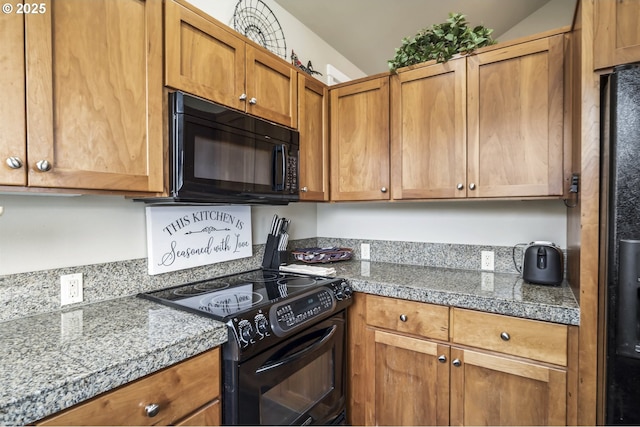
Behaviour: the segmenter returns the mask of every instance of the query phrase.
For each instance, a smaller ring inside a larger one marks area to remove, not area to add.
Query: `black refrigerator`
[[[601,111],[601,213],[602,223],[601,256],[603,271],[602,279],[606,285],[605,377],[606,381],[605,399],[606,424],[640,425],[640,63],[615,68],[611,74],[602,78]]]

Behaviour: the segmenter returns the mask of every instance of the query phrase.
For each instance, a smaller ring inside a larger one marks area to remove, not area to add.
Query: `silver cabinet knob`
[[[157,404],[153,403],[145,406],[145,410],[146,414],[149,418],[155,417],[159,412],[161,407]]]
[[[249,100],[249,104],[254,105],[257,103],[257,99],[254,97],[253,97]]]
[[[475,183],[470,183],[469,185],[469,189],[471,190],[475,190],[476,186]]]
[[[402,322],[406,322],[408,319],[408,318],[405,314],[401,314],[400,317],[399,317]]]
[[[464,188],[464,184],[460,183],[458,183],[456,187],[459,190],[463,190]]]
[[[51,170],[51,165],[49,161],[45,160],[41,160],[36,163],[36,167],[38,171],[42,172],[46,172],[50,170]]]
[[[446,356],[445,355],[441,355],[438,357],[438,361],[441,363],[445,363],[447,360]]]
[[[302,187],[301,190],[303,192],[308,192],[308,187],[304,186],[306,187]]]
[[[23,162],[22,161],[19,157],[13,156],[12,157],[8,157],[6,160],[7,165],[12,169],[19,169],[23,166]]]
[[[510,335],[506,332],[502,332],[500,335],[501,339],[504,341],[509,341],[510,339]]]
[[[382,187],[381,190],[382,193],[386,193],[387,192],[387,188],[386,187]]]
[[[244,101],[247,99],[247,95],[244,93],[239,96],[239,100]]]
[[[452,364],[456,367],[460,367],[461,365],[461,361],[458,359],[454,359],[452,362]]]

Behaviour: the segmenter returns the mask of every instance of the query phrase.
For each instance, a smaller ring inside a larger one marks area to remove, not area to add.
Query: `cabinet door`
[[[640,16],[640,3],[636,0],[599,0],[594,2],[595,27],[594,46],[594,65],[596,69],[631,63],[640,61],[640,34],[638,20]]]
[[[400,72],[391,78],[391,159],[392,199],[418,199],[466,197],[466,58],[459,58],[443,64],[436,64]]]
[[[301,200],[314,201],[327,201],[329,197],[329,186],[328,167],[329,163],[328,130],[328,104],[329,100],[327,87],[316,79],[299,74],[299,81],[298,90],[299,96],[298,105],[299,113],[300,151],[299,176],[300,196]]]
[[[504,197],[561,196],[563,191],[563,34],[485,52],[468,58],[468,197]]]
[[[0,104],[0,166],[0,185],[14,185],[23,186],[27,185],[26,162],[26,132],[25,99],[24,16],[23,14],[9,13],[2,13],[0,17],[0,40],[2,40],[3,46],[0,52],[0,85],[3,89],[5,101]]]
[[[331,199],[335,201],[389,200],[389,78],[385,76],[369,80],[361,81],[330,90],[331,110],[330,114],[331,178]]]
[[[241,99],[245,86],[245,42],[224,28],[222,24],[202,12],[181,5],[172,0],[166,0],[165,5],[165,84],[172,88],[184,91],[203,98],[241,110],[245,110],[245,103]]]
[[[290,64],[267,51],[247,45],[246,50],[246,91],[247,99],[246,112],[289,127],[296,128],[298,123],[297,110],[297,91],[298,85],[297,72]]]
[[[135,0],[44,0],[45,14],[26,14],[26,37],[27,121],[29,171],[29,186],[136,191],[163,191],[162,74],[162,4],[160,0],[139,1]]]
[[[375,403],[374,420],[368,420],[368,425],[449,425],[449,366],[447,362],[449,354],[449,346],[396,334],[375,330]]]
[[[451,348],[452,365],[451,370],[451,425],[566,425],[566,371],[542,365],[496,355],[455,348]]]

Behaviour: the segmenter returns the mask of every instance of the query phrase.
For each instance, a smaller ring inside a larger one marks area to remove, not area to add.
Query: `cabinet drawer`
[[[568,327],[564,325],[550,323],[462,309],[453,309],[451,342],[523,357],[563,366],[567,366],[567,343]]]
[[[371,295],[367,295],[366,306],[366,321],[368,325],[394,330],[395,331],[419,335],[423,337],[444,340],[449,340],[449,328],[448,324],[449,314],[449,308],[445,306],[434,305],[425,303]]]
[[[219,349],[214,349],[136,381],[71,408],[42,421],[37,425],[167,425],[173,423],[218,397],[220,393],[219,371],[220,367]],[[159,411],[155,417],[146,416],[145,407],[152,404],[159,405]]]

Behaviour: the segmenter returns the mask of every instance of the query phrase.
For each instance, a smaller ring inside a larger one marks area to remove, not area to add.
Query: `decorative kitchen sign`
[[[183,206],[179,207],[150,206],[146,208],[148,263],[149,274],[152,275],[252,256],[251,211],[249,206]]]

